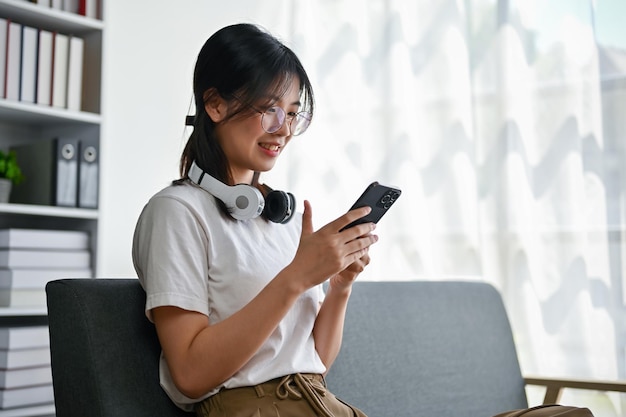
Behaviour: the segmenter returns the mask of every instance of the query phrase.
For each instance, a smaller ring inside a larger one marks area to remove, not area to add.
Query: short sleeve
[[[174,306],[187,310],[199,312],[208,316],[209,312],[208,299],[208,232],[198,220],[198,214],[182,200],[170,196],[152,197],[144,208],[138,220],[133,239],[133,247],[132,251],[133,261],[139,279],[147,295],[146,304],[146,316],[151,319],[151,310],[156,307],[165,306]]]

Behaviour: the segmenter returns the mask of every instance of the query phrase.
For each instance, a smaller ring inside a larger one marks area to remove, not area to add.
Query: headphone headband
[[[265,201],[261,193],[257,188],[244,184],[240,184],[233,186],[228,186],[210,175],[200,168],[194,160],[188,174],[189,179],[194,182],[224,203],[232,217],[238,220],[243,220],[252,219],[260,215],[263,211],[265,205]]]
[[[200,186],[206,190],[213,195],[217,196],[225,192],[228,186],[220,181],[217,180],[203,170],[193,161],[189,171],[188,176],[192,181]]]

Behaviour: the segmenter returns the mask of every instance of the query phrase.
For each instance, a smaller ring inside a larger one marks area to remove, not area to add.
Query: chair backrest
[[[193,416],[194,414],[183,412],[172,403],[159,385],[158,368],[160,348],[154,327],[144,315],[145,294],[137,279],[67,279],[48,282],[46,288],[47,294],[53,381],[57,417],[164,417]]]
[[[439,282],[414,281],[410,282],[357,282],[354,286],[347,311],[342,350],[327,377],[329,388],[340,398],[360,408],[371,417],[413,417],[417,416],[458,417],[487,417],[509,410],[527,407],[527,400],[508,318],[499,293],[490,284],[473,282]]]

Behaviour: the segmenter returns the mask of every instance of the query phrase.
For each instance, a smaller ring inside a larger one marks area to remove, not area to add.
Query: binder
[[[42,29],[39,32],[38,64],[37,73],[37,94],[36,99],[38,104],[50,106],[51,105],[52,83],[53,45],[53,33]]]
[[[62,108],[66,108],[67,104],[67,92],[69,56],[69,37],[70,36],[54,32],[53,43],[52,98],[52,106]]]
[[[6,67],[7,61],[7,46],[8,34],[9,22],[7,19],[0,17],[0,98],[5,98]]]
[[[25,177],[23,182],[13,187],[10,201],[14,203],[52,205],[70,207],[77,207],[78,157],[79,140],[72,138],[56,138],[51,140],[36,141],[29,144],[11,147],[15,150],[17,158]]]
[[[78,155],[78,140],[74,139],[56,139],[56,157],[55,188],[56,194],[55,201],[55,205],[62,206],[68,206],[72,207],[77,205]]]
[[[99,180],[99,140],[96,138],[81,139],[80,144],[79,180],[78,193],[78,206],[84,208],[98,208]]]
[[[79,11],[79,0],[63,0],[62,3],[62,10],[67,11],[65,12],[76,13],[76,15]]]
[[[74,36],[70,36],[69,40],[68,63],[67,99],[67,107],[69,110],[80,111],[82,102],[83,63],[84,47],[84,41],[82,38]]]
[[[98,18],[98,12],[97,7],[98,5],[97,0],[79,0],[79,9],[78,14],[91,18],[96,19]]]
[[[38,48],[38,29],[27,26],[22,26],[21,59],[20,63],[21,71],[19,99],[24,102],[35,103],[36,99],[37,66]]]
[[[7,38],[7,47],[5,82],[5,99],[19,101],[21,70],[20,63],[21,59],[22,25],[18,23],[10,21],[8,25]]]

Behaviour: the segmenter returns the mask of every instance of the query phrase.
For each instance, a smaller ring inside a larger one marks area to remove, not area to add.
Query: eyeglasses
[[[265,132],[270,133],[276,133],[284,124],[288,120],[290,132],[294,136],[300,135],[306,131],[309,126],[312,119],[311,113],[307,111],[303,111],[296,113],[291,113],[287,114],[284,109],[278,106],[273,106],[264,111],[255,110],[262,114],[261,125]]]

